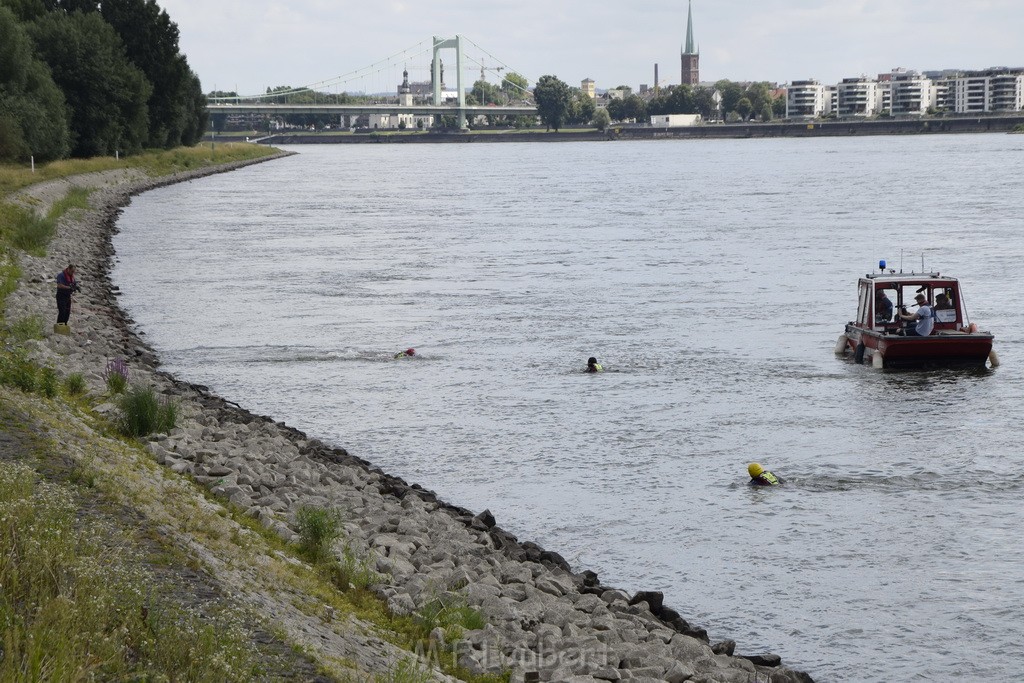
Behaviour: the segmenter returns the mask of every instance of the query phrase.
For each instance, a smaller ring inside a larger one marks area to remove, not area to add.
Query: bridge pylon
[[[433,86],[433,101],[435,106],[443,106],[441,86],[441,63],[439,57],[440,50],[454,48],[456,52],[456,64],[458,108],[457,107],[458,124],[460,129],[467,129],[465,91],[463,85],[463,58],[462,35],[456,35],[454,39],[446,39],[433,36],[432,80]]]

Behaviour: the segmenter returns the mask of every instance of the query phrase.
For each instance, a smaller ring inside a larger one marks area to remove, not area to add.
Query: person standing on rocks
[[[56,299],[58,311],[57,322],[58,325],[67,325],[70,317],[72,294],[80,290],[75,278],[76,268],[74,264],[69,264],[67,268],[57,274],[56,279],[57,288],[56,293]]]
[[[748,473],[751,478],[749,484],[753,486],[777,486],[783,482],[777,476],[770,472],[765,470],[761,464],[755,462],[748,465]]]

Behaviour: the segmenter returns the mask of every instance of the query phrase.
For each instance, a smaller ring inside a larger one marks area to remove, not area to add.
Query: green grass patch
[[[333,557],[331,544],[341,536],[341,515],[337,510],[304,505],[299,507],[296,513],[296,521],[300,540],[298,546],[300,554],[311,563],[316,564],[324,563]]]
[[[17,462],[0,468],[0,619],[4,626],[0,681],[142,680],[249,681],[258,674],[250,649],[231,615],[200,615],[182,608],[173,597],[153,592],[151,579],[113,533],[81,518],[72,488],[40,482],[32,469]]]
[[[80,396],[85,393],[87,387],[84,377],[82,373],[70,373],[64,380],[64,388],[68,395],[73,396]]]
[[[171,400],[158,398],[153,388],[137,386],[132,388],[118,398],[116,424],[119,431],[126,436],[143,437],[151,434],[167,432],[174,428],[177,418],[177,404]]]
[[[38,315],[30,315],[13,322],[9,326],[7,330],[7,334],[9,338],[16,343],[23,343],[29,340],[44,338],[44,322]]]
[[[37,368],[28,357],[23,348],[8,349],[0,350],[0,384],[18,389],[26,393],[35,391],[37,383]]]
[[[264,157],[277,153],[276,149],[260,145],[243,143],[224,143],[215,145],[205,144],[168,150],[149,150],[137,155],[116,159],[112,157],[100,157],[88,159],[69,159],[36,166],[34,174],[29,165],[18,165],[6,164],[0,165],[0,196],[40,182],[86,173],[119,169],[138,168],[153,176],[161,176],[195,168]]]

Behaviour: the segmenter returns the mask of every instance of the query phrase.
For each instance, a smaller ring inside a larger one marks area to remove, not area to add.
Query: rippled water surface
[[[742,653],[772,652],[823,681],[1018,680],[1024,630],[1024,458],[1021,447],[1024,304],[1024,136],[972,135],[841,139],[520,144],[301,146],[296,156],[146,193],[125,210],[115,242],[123,304],[175,374],[330,442],[468,508],[493,510],[501,526],[565,555],[574,566],[597,570],[606,584],[665,592],[667,602],[718,639],[735,638]],[[997,370],[885,373],[833,357],[834,342],[855,313],[856,281],[881,257],[898,266],[926,267],[962,278],[971,319],[994,332],[1002,365]],[[758,460],[788,481],[778,490],[752,490],[744,483],[749,460]],[[592,354],[609,370],[596,376],[581,371]],[[396,362],[391,355],[412,345],[417,357]]]

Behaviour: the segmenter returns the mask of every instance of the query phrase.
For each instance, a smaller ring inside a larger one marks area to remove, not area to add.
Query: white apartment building
[[[1024,107],[1024,72],[1009,72],[992,76],[990,82],[990,111],[998,112],[1003,111],[1021,111]]]
[[[954,109],[956,113],[983,113],[989,111],[990,77],[981,75],[966,75],[956,79],[954,87]]]
[[[971,114],[990,112],[1019,111],[1024,110],[1024,69],[1013,69],[1000,68],[984,71],[964,73],[955,79],[953,87],[953,100],[955,113]]]
[[[913,71],[893,74],[889,87],[891,104],[885,108],[894,116],[921,115],[926,114],[930,108],[935,107],[935,87],[932,80]]]
[[[792,81],[787,89],[786,112],[786,117],[792,119],[809,119],[823,116],[832,111],[832,100],[829,88],[814,80]]]
[[[856,117],[865,118],[876,114],[879,100],[878,85],[876,80],[865,77],[843,79],[837,86],[838,100],[837,112],[839,117]]]

